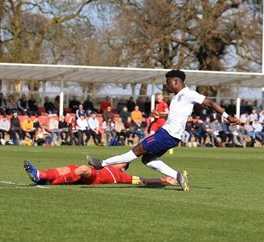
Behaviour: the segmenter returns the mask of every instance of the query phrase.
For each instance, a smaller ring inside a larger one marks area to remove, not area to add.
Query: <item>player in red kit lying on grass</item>
[[[143,178],[136,176],[132,176],[125,172],[128,167],[128,163],[123,163],[107,166],[100,170],[96,170],[96,169],[90,166],[84,165],[76,166],[78,165],[69,165],[61,167],[50,169],[37,170],[27,159],[24,163],[24,168],[33,182],[39,185],[62,185],[85,184],[89,185],[108,184],[128,184],[141,185],[162,184],[166,184],[177,185],[176,179],[168,177],[160,178]]]

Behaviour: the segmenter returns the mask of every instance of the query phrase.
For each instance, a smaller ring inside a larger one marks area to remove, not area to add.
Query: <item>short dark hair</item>
[[[185,79],[186,76],[184,72],[179,70],[172,70],[166,73],[166,78],[176,77],[180,78],[184,83]]]

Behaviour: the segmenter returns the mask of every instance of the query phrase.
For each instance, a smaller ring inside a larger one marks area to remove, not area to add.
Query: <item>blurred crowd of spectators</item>
[[[148,135],[153,121],[150,117],[151,107],[150,97],[139,97],[136,101],[132,96],[128,100],[120,99],[114,108],[109,97],[105,97],[96,108],[90,95],[82,102],[74,95],[70,101],[63,116],[58,117],[59,109],[59,95],[52,101],[46,96],[43,104],[40,108],[34,95],[28,97],[23,93],[17,101],[14,95],[8,95],[6,98],[3,93],[0,93],[0,134],[1,144],[20,145],[87,145],[93,143],[96,145],[133,145]],[[253,103],[242,100],[240,112],[241,125],[237,126],[231,126],[223,120],[221,116],[200,105],[195,105],[194,111],[187,123],[185,133],[181,145],[189,147],[205,146],[212,147],[236,147],[255,146],[257,142],[261,147],[264,143],[264,112],[255,100]],[[221,104],[230,115],[235,115],[236,111],[235,101],[233,99],[226,103],[222,102]]]

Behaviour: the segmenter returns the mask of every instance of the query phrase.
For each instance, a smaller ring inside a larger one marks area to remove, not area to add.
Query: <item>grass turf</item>
[[[129,150],[123,147],[55,147],[51,148],[39,147],[6,147],[0,146],[0,241],[130,241],[253,241],[264,241],[264,149],[246,149],[180,148],[174,149],[174,155],[164,155],[163,160],[176,169],[187,169],[191,175],[191,185],[190,192],[184,193],[172,186],[152,188],[147,188],[125,185],[81,186],[58,186],[43,188],[30,186],[31,182],[22,168],[22,164],[25,159],[29,159],[39,168],[55,167],[73,163],[78,164],[85,162],[85,155],[88,153],[96,157],[104,158]],[[144,166],[138,161],[134,161],[129,169],[129,173],[147,177],[157,177],[159,174]]]

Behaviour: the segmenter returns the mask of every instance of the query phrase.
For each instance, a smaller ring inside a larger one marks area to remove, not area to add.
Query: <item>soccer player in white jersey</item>
[[[222,115],[222,117],[232,124],[238,124],[240,120],[227,114],[224,109],[217,104],[211,99],[204,96],[193,90],[190,90],[185,84],[185,72],[178,70],[172,70],[166,73],[166,81],[168,92],[175,94],[171,101],[168,114],[165,114],[166,122],[161,128],[157,130],[155,134],[149,136],[131,150],[121,155],[119,155],[103,160],[98,160],[90,156],[88,162],[97,169],[99,169],[108,165],[124,162],[128,163],[141,156],[142,158],[142,162],[153,169],[173,178],[176,178],[183,191],[188,191],[189,188],[186,171],[176,171],[164,163],[160,158],[168,150],[178,145],[183,135],[188,117],[192,114],[194,102],[205,105],[213,109],[218,113]],[[153,117],[158,118],[163,117],[160,113],[154,110],[152,114]]]

